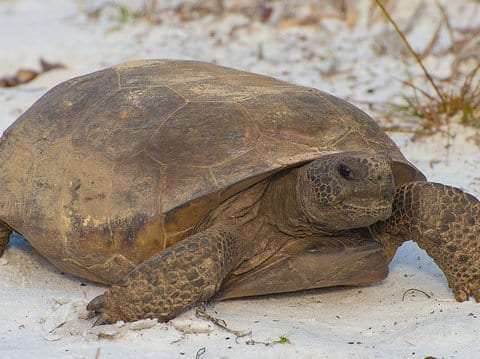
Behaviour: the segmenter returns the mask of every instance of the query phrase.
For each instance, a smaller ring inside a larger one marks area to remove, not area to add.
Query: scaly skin
[[[444,273],[457,301],[466,301],[472,295],[476,301],[480,303],[480,201],[471,195],[453,187],[437,183],[421,182],[411,182],[398,189],[394,198],[392,215],[387,221],[381,222],[372,227],[376,239],[385,246],[387,260],[391,259],[397,247],[405,241],[410,240],[414,241],[431,256]]]
[[[147,318],[157,318],[164,322],[174,317],[192,304],[209,299],[218,291],[227,275],[244,261],[263,251],[268,237],[260,235],[257,227],[266,224],[293,238],[307,235],[324,237],[327,243],[335,240],[335,229],[358,224],[355,213],[346,213],[349,209],[342,210],[341,204],[344,199],[349,200],[363,190],[363,194],[376,193],[373,197],[390,201],[388,166],[377,166],[379,171],[372,174],[361,166],[370,166],[368,162],[362,162],[357,166],[351,161],[347,178],[342,173],[336,174],[337,166],[333,166],[324,182],[332,185],[334,175],[342,187],[336,196],[340,200],[323,205],[324,196],[312,201],[308,215],[302,209],[303,200],[313,195],[308,190],[313,180],[297,182],[297,172],[288,172],[285,176],[270,180],[267,190],[262,184],[234,197],[213,213],[211,226],[185,239],[142,263],[109,290],[90,302],[87,309],[100,315],[95,324],[113,323],[118,320],[131,321]],[[467,300],[470,295],[480,302],[480,202],[475,198],[455,188],[439,184],[423,182],[413,182],[403,186],[396,191],[393,201],[392,213],[390,217],[371,226],[360,228],[360,232],[382,243],[387,261],[391,260],[397,248],[405,241],[414,240],[432,257],[444,272],[457,300]],[[315,202],[322,208],[328,205],[336,206],[336,210],[323,219],[323,210],[315,210]],[[390,214],[390,206],[387,214],[372,212],[368,206],[364,212],[371,213],[364,222]],[[317,166],[321,176],[322,163],[315,161],[307,166]],[[383,163],[388,160],[380,155],[372,164]],[[305,184],[307,190],[298,191],[297,183]],[[275,230],[264,227],[275,238]],[[306,282],[304,288],[310,288],[312,283]],[[327,233],[331,226],[331,234]]]
[[[183,240],[141,264],[104,294],[91,301],[87,309],[101,315],[95,324],[111,323],[118,320],[131,321],[146,318],[157,318],[163,321],[169,320],[195,302],[207,300],[218,291],[227,275],[244,261],[270,250],[273,255],[275,246],[281,246],[282,242],[277,239],[286,235],[291,239],[309,237],[320,239],[324,236],[326,247],[332,238],[328,233],[337,233],[339,229],[347,229],[387,217],[390,213],[390,206],[383,205],[376,208],[376,200],[384,200],[380,203],[391,203],[393,188],[393,178],[391,174],[391,160],[383,154],[369,155],[357,151],[325,156],[306,165],[305,171],[293,170],[278,175],[268,181],[268,186],[263,182],[234,196],[210,214],[208,228]],[[344,198],[359,197],[371,195],[375,201],[362,211],[358,204],[354,203],[342,208]],[[347,265],[338,269],[355,276],[362,268]],[[375,273],[376,277],[383,277],[385,262],[381,261]],[[312,288],[314,281],[304,283],[304,288]],[[282,268],[285,278],[276,278],[287,281],[291,279]],[[307,214],[304,210],[304,205],[310,206]],[[344,171],[338,172],[341,165]]]
[[[150,258],[138,266],[123,279],[112,286],[108,291],[92,300],[86,308],[100,315],[94,325],[113,323],[119,320],[132,321],[147,318],[156,318],[162,321],[166,321],[174,317],[190,305],[198,301],[203,301],[208,299],[217,292],[225,276],[243,260],[248,250],[247,241],[243,241],[239,236],[226,229],[219,229],[211,228],[194,235],[180,242],[157,255]]]
[[[2,223],[0,223],[0,257],[2,256],[5,249],[9,241],[9,238],[12,232],[12,229],[4,224]]]

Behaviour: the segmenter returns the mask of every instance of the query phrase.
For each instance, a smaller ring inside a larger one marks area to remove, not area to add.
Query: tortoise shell
[[[405,158],[394,143],[369,116],[349,103],[315,89],[294,85],[268,77],[201,62],[152,60],[127,63],[69,80],[48,91],[6,131],[0,142],[0,177],[3,199],[0,203],[0,219],[28,239],[32,246],[63,271],[103,283],[113,283],[140,262],[191,234],[204,217],[226,199],[278,171],[305,163],[328,153],[357,150],[389,153],[394,161],[393,169],[397,185],[413,180],[423,180],[424,176]]]

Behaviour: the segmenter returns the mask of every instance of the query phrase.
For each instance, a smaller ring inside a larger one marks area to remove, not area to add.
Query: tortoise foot
[[[467,301],[471,295],[478,303],[480,299],[480,201],[473,196],[457,188],[437,183],[421,182],[413,182],[400,187],[397,191],[393,204],[393,214],[387,221],[376,225],[391,242],[400,242],[407,239],[412,239],[433,258],[444,274],[458,301]],[[381,242],[386,240],[380,235],[375,238]]]
[[[87,306],[87,310],[98,316],[93,326],[105,324],[111,324],[121,320],[128,322],[149,318],[155,318],[161,321],[166,321],[178,314],[178,310],[177,306],[170,306],[172,300],[162,295],[158,295],[154,297],[150,283],[145,282],[134,270],[127,278],[112,286],[109,290],[93,299]]]
[[[466,283],[459,284],[453,287],[452,289],[454,293],[456,300],[460,302],[467,301],[472,296],[478,304],[480,301],[480,280],[475,281],[470,281]]]
[[[461,302],[469,300],[470,296],[474,298],[476,302],[480,302],[480,237],[471,239],[467,242],[457,242],[454,246],[453,244],[447,245],[448,251],[445,255],[444,263],[438,265],[443,269],[444,273],[457,301]]]
[[[93,326],[96,326],[105,324],[109,324],[113,322],[114,322],[105,312],[106,307],[107,303],[106,298],[107,297],[103,294],[96,297],[92,300],[91,300],[87,306],[87,310],[96,314],[97,315],[99,315]]]
[[[95,314],[100,315],[94,325],[113,323],[119,320],[132,321],[149,318],[161,321],[168,321],[196,302],[207,300],[218,290],[223,279],[232,268],[227,265],[237,263],[244,256],[234,245],[244,243],[233,234],[224,230],[209,229],[198,233],[168,248],[159,254],[151,257],[137,267],[103,294],[95,298],[88,304],[87,309]]]

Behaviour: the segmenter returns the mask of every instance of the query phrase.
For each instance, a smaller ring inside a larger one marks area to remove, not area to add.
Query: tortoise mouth
[[[392,210],[392,202],[386,199],[375,199],[377,200],[361,198],[351,198],[344,200],[341,204],[344,212],[349,219],[349,224],[351,228],[368,226],[379,221],[386,220],[391,216]]]
[[[373,209],[392,208],[392,200],[384,199],[376,199],[368,198],[354,197],[352,198],[347,198],[342,201],[341,205],[346,207],[358,209],[363,208]]]

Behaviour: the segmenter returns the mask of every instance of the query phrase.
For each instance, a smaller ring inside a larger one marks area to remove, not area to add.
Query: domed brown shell
[[[277,171],[309,161],[325,154],[349,150],[382,151],[390,153],[395,162],[395,173],[397,184],[425,177],[405,159],[397,147],[372,119],[351,104],[315,89],[297,86],[268,77],[195,61],[152,61],[127,63],[66,81],[46,93],[7,130],[0,142],[0,183],[3,195],[0,204],[0,219],[25,236],[36,249],[62,270],[90,279],[107,283],[117,280],[138,263],[192,233],[200,220],[225,199]]]

